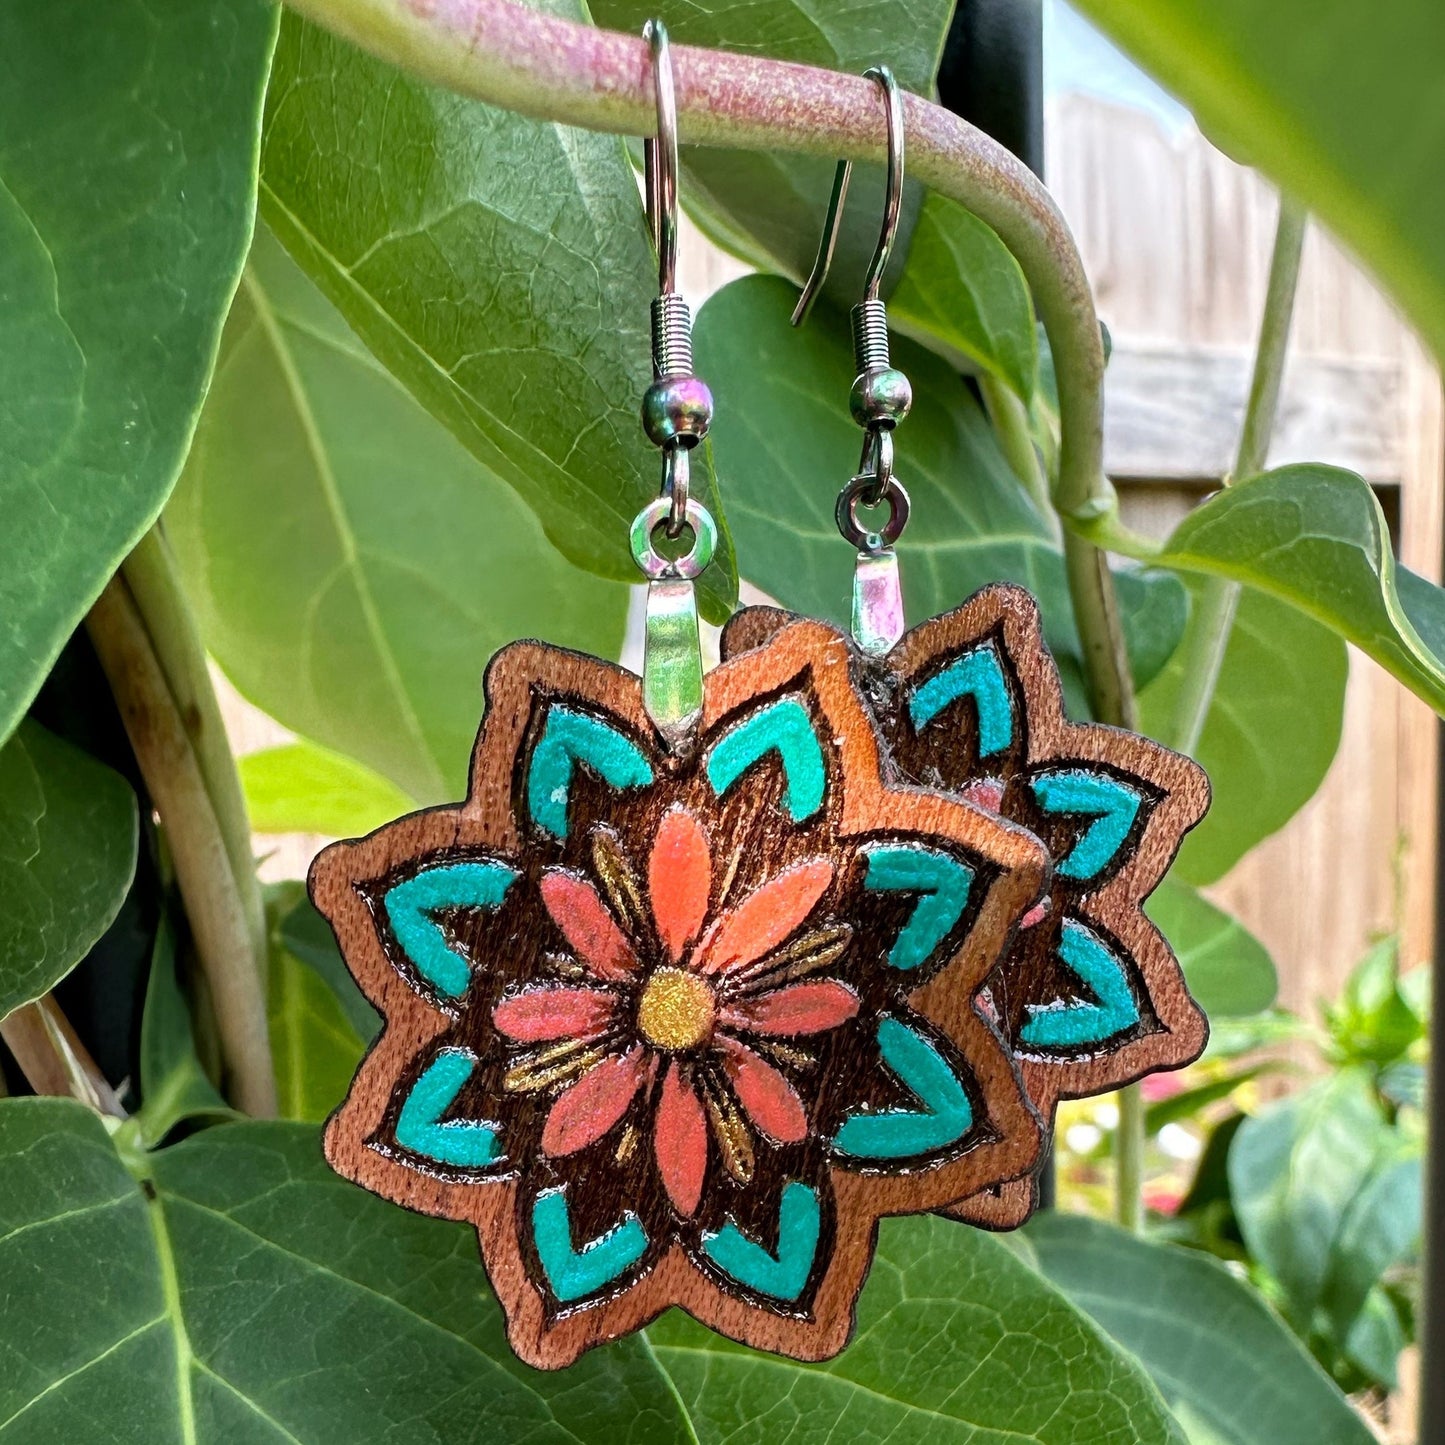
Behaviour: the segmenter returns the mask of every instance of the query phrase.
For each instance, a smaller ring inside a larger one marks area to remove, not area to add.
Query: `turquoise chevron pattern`
[[[1064,919],[1058,953],[1070,970],[1083,982],[1091,997],[1029,1006],[1029,1018],[1020,1031],[1020,1039],[1027,1045],[1050,1047],[1074,1047],[1101,1044],[1134,1027],[1140,1020],[1139,1008],[1119,956],[1094,932],[1076,919]]]
[[[646,786],[653,781],[653,770],[637,746],[616,728],[585,713],[554,704],[548,713],[541,737],[534,749],[527,775],[527,806],[533,822],[556,838],[565,838],[568,831],[568,805],[575,766],[581,763],[611,787],[621,790]]]
[[[500,906],[518,873],[506,864],[488,861],[463,861],[426,867],[409,879],[392,886],[384,896],[384,909],[398,943],[419,974],[441,993],[454,1000],[465,994],[471,975],[468,961],[451,947],[436,916],[444,909],[476,909],[492,912]]]
[[[807,708],[795,698],[782,698],[758,710],[727,732],[708,754],[707,769],[710,784],[721,797],[766,754],[774,751],[781,758],[786,780],[785,806],[794,822],[802,822],[816,814],[823,804],[826,782],[826,768],[822,747]]]

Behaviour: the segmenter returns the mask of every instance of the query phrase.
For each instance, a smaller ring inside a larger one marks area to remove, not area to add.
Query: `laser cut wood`
[[[879,1216],[930,1210],[1031,1171],[1042,1134],[1007,1049],[972,1001],[1047,877],[1046,850],[1035,836],[965,802],[887,782],[873,725],[852,685],[848,645],[823,624],[784,620],[761,646],[709,673],[696,746],[671,753],[645,718],[639,679],[608,664],[533,643],[517,643],[494,658],[466,802],[413,815],[319,855],[309,885],[363,991],[387,1021],[325,1133],[326,1156],[341,1174],[413,1210],[472,1222],[516,1352],[532,1364],[554,1368],[678,1305],[735,1340],[807,1359],[827,1358],[846,1343]]]
[[[1168,945],[1141,905],[1166,872],[1184,836],[1203,816],[1209,801],[1208,779],[1194,762],[1136,734],[1097,724],[1071,724],[1065,717],[1058,672],[1043,642],[1037,604],[1023,589],[998,584],[982,590],[961,607],[911,630],[884,659],[868,658],[849,644],[855,678],[880,729],[886,765],[897,779],[967,799],[1035,832],[1048,846],[1054,867],[1047,903],[1027,915],[980,994],[980,1008],[999,1025],[1016,1057],[1028,1092],[1050,1131],[1059,1099],[1108,1092],[1156,1070],[1179,1068],[1199,1057],[1208,1029]],[[1035,1204],[1034,1180],[991,1185],[948,1211],[985,1228],[1013,1228],[1027,1219]],[[790,613],[754,607],[736,615],[723,634],[723,657],[742,656],[789,623]]]

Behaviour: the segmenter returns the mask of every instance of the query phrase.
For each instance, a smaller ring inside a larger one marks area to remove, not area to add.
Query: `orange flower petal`
[[[632,947],[592,884],[578,875],[559,869],[551,869],[542,877],[540,891],[548,912],[580,960],[597,977],[605,981],[622,981],[631,976],[639,965]]]
[[[702,1104],[691,1084],[682,1080],[678,1064],[674,1060],[663,1080],[655,1121],[655,1153],[660,1173],[669,1197],[682,1217],[691,1218],[696,1212],[700,1199],[707,1165],[708,1139],[706,1120]]]
[[[704,974],[730,970],[754,962],[782,942],[804,922],[833,880],[833,864],[826,858],[798,863],[764,884],[716,921],[697,950],[697,966]]]
[[[561,987],[536,989],[500,1001],[493,1010],[493,1021],[496,1028],[510,1039],[523,1042],[543,1042],[568,1037],[584,1039],[599,1033],[610,1019],[616,1006],[616,998],[613,994],[594,989]]]
[[[664,947],[673,963],[680,962],[684,949],[699,933],[706,913],[711,885],[711,859],[707,837],[696,818],[680,806],[669,811],[660,823],[649,859],[648,881],[653,915]]]
[[[784,1075],[752,1050],[736,1040],[721,1036],[719,1042],[725,1051],[725,1066],[739,1101],[757,1128],[770,1139],[780,1144],[801,1142],[807,1135],[807,1120],[801,1100]]]
[[[568,1155],[586,1147],[602,1137],[622,1118],[640,1087],[644,1074],[642,1050],[635,1048],[627,1054],[604,1059],[563,1092],[552,1105],[543,1129],[542,1148],[545,1154],[555,1157]]]
[[[830,979],[797,983],[754,998],[745,999],[719,1010],[716,1020],[720,1025],[766,1035],[806,1035],[834,1028],[854,1017],[860,1008],[857,995],[843,983]]]

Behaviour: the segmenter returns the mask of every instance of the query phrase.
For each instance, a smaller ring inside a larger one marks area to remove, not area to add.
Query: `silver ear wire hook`
[[[887,122],[887,190],[879,240],[865,278],[864,302],[876,302],[896,236],[900,217],[904,174],[904,126],[900,91],[889,66],[878,66],[866,70],[863,78],[875,80],[884,92]],[[846,159],[838,162],[817,255],[792,316],[792,325],[802,325],[828,275],[834,255],[852,170],[852,161]]]
[[[674,294],[676,275],[677,223],[676,217],[678,156],[675,94],[668,33],[661,19],[651,19],[645,23],[643,34],[650,47],[656,101],[657,135],[643,139],[644,169],[648,216],[659,264],[659,294]]]

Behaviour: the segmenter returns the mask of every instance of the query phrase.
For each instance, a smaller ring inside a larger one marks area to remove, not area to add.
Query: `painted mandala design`
[[[312,892],[386,1026],[326,1133],[327,1154],[339,1172],[402,1204],[474,1223],[519,1355],[556,1366],[678,1304],[738,1340],[817,1359],[845,1344],[878,1216],[937,1208],[1032,1168],[1041,1128],[995,1027],[971,1005],[1006,938],[1036,903],[1048,870],[1041,842],[982,806],[884,782],[875,732],[851,684],[849,650],[830,628],[793,621],[756,650],[709,673],[697,745],[684,756],[664,748],[644,716],[638,679],[600,662],[525,642],[504,650],[488,670],[488,707],[465,804],[406,817],[361,841],[332,846],[313,865]]]
[[[1176,957],[1141,907],[1170,864],[1184,834],[1199,821],[1208,805],[1208,779],[1194,762],[1146,739],[1112,727],[1067,722],[1057,670],[1043,643],[1037,605],[1023,589],[998,584],[985,589],[958,609],[911,630],[884,659],[866,658],[850,644],[855,675],[879,727],[891,769],[897,778],[963,799],[1031,831],[1046,844],[1053,863],[1049,895],[1026,916],[979,995],[979,1008],[999,1024],[1015,1055],[1029,1096],[1050,1124],[1059,1099],[1107,1092],[1154,1070],[1179,1068],[1198,1057],[1208,1036],[1204,1015],[1188,994]],[[983,1191],[951,1211],[974,1223],[1006,1228],[1022,1223],[1034,1206],[1033,1181],[1022,1180]],[[787,623],[789,613],[756,607],[736,615],[724,635],[724,657],[739,656]]]

